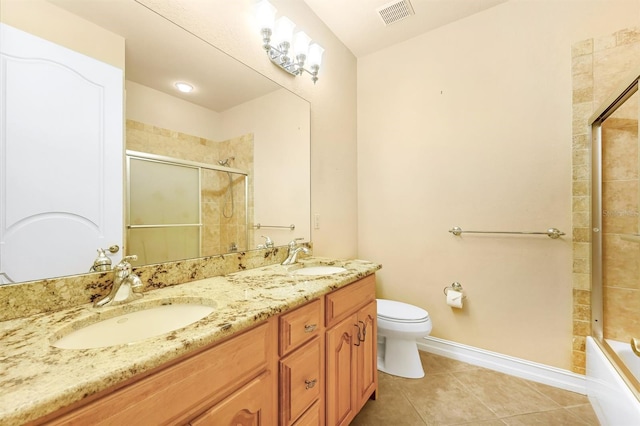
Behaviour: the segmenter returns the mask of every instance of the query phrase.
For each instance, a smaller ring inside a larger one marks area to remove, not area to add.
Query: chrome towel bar
[[[494,234],[507,234],[530,235],[546,235],[552,239],[556,239],[566,234],[562,232],[555,228],[550,228],[544,232],[529,232],[507,231],[466,231],[461,229],[460,227],[455,226],[447,232],[449,232],[456,236],[459,236],[463,233],[471,233]]]
[[[252,226],[257,229],[266,228],[287,228],[291,230],[295,230],[295,226],[296,225],[292,224],[288,226],[284,226],[266,225],[261,225],[259,222]]]

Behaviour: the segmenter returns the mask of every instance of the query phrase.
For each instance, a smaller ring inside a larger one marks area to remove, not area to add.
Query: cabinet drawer
[[[320,402],[317,401],[294,423],[294,426],[321,426],[320,419],[321,421],[320,412],[321,407]]]
[[[283,356],[302,344],[310,340],[321,332],[321,307],[320,300],[315,300],[291,312],[282,315],[279,320],[279,345],[280,355]]]
[[[321,362],[320,339],[316,338],[280,361],[280,425],[290,425],[299,417],[315,402],[319,399],[322,386],[320,382]]]
[[[326,297],[325,311],[326,315],[326,326],[330,327],[334,325],[351,314],[360,307],[367,304],[375,299],[375,275],[370,275],[354,283],[328,294]]]

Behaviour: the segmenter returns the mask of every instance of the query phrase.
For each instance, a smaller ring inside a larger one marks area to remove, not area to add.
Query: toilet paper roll
[[[461,292],[450,289],[448,289],[446,295],[446,301],[449,306],[456,308],[462,308],[463,306],[463,295]]]

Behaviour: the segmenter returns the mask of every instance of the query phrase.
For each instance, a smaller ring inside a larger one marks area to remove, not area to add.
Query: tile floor
[[[369,401],[350,425],[355,426],[413,426],[436,425],[480,425],[484,426],[513,425],[600,425],[586,396],[518,378],[429,353],[420,351],[420,355],[426,374],[423,379],[405,379],[379,372],[379,399]]]

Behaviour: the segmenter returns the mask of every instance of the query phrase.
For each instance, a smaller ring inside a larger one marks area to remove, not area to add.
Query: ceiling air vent
[[[409,0],[400,0],[385,5],[377,9],[377,11],[382,19],[386,26],[399,21],[412,15],[415,13],[411,4]]]

